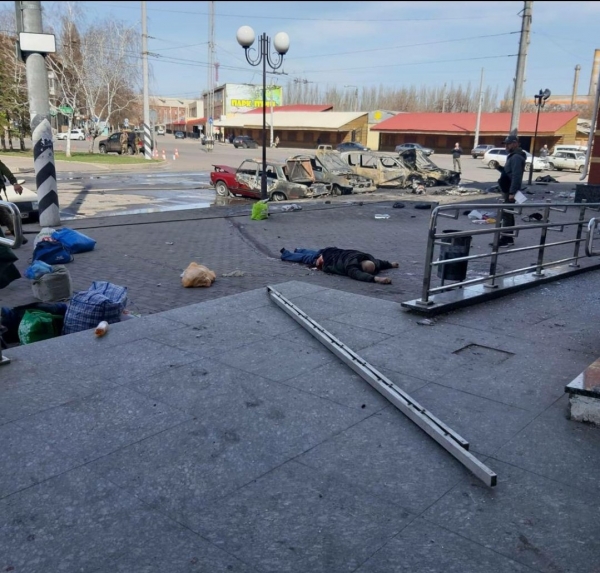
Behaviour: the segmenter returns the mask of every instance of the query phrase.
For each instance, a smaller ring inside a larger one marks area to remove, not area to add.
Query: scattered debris
[[[481,189],[475,188],[468,188],[460,186],[456,186],[448,189],[440,189],[433,192],[433,194],[438,195],[450,195],[454,196],[469,195],[475,195],[485,193],[485,191]]]
[[[164,244],[168,245],[174,245],[174,242],[169,242],[169,241]]]
[[[394,208],[399,208],[397,209],[405,208],[405,204],[401,202],[396,202],[391,206]]]
[[[245,276],[245,273],[244,272],[239,270],[236,270],[231,272],[222,274],[222,277],[241,277]]]
[[[295,211],[302,210],[302,207],[296,204],[289,204],[291,205],[287,205],[283,206],[281,210],[285,212],[290,211]]]
[[[390,215],[388,214],[375,214],[375,219],[389,219],[390,217]]]
[[[540,221],[543,219],[543,215],[540,213],[534,212],[536,213],[533,213],[528,216],[523,217],[522,220],[525,222],[529,222]]]
[[[416,209],[426,210],[431,209],[432,206],[431,203],[416,203],[414,206],[415,210]]]
[[[422,325],[431,326],[435,324],[437,322],[433,319],[426,318],[418,321],[417,322],[418,325]]]

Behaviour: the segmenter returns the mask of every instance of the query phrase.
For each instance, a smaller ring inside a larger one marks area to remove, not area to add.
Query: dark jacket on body
[[[518,148],[508,155],[504,168],[501,168],[501,175],[498,183],[502,193],[509,195],[514,195],[521,189],[523,177],[527,157],[525,153],[521,148]]]
[[[356,280],[367,282],[374,282],[374,274],[364,272],[361,267],[361,262],[367,260],[372,261],[375,265],[375,275],[380,271],[392,268],[391,263],[387,261],[374,258],[372,255],[355,250],[347,250],[331,247],[323,250],[322,254],[323,258],[323,265],[322,270],[327,273],[347,276]]]

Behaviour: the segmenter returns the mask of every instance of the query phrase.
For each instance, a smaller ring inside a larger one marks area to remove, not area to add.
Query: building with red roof
[[[328,112],[333,110],[333,105],[302,104],[297,104],[293,105],[275,106],[271,107],[267,106],[266,111],[268,115],[273,108],[273,112]],[[253,109],[247,112],[247,114],[251,114],[262,113],[263,109],[261,105],[261,107]]]
[[[410,142],[429,147],[441,152],[451,150],[457,141],[466,153],[473,147],[476,132],[477,113],[400,113],[372,127],[371,131],[379,134],[379,149],[383,151],[393,151],[396,145]],[[537,129],[536,148],[546,144],[551,148],[558,143],[570,144],[576,141],[578,113],[574,112],[540,112]],[[510,130],[511,113],[481,113],[479,130],[479,144],[488,144],[499,146]],[[518,130],[518,134],[523,148],[529,151],[535,131],[538,113],[521,113]]]

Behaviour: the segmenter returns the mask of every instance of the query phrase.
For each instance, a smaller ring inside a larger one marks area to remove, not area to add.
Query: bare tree
[[[111,18],[87,26],[79,10],[70,3],[59,4],[58,31],[57,55],[53,60],[53,69],[56,75],[63,101],[84,119],[90,142],[89,153],[93,152],[96,137],[100,134],[100,125],[109,126],[112,120],[122,112],[131,108],[137,103],[139,90],[141,84],[140,47],[140,36],[137,30]],[[69,118],[69,130],[73,119]]]

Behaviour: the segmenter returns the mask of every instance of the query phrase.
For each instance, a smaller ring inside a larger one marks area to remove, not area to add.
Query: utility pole
[[[26,71],[32,139],[40,225],[46,227],[61,226],[54,157],[53,138],[50,120],[48,74],[43,54],[54,50],[43,52],[35,50],[36,39],[48,38],[43,33],[41,5],[40,0],[15,1],[17,28],[19,39],[19,46],[26,65]]]
[[[215,26],[214,22],[215,14],[215,5],[214,1],[209,1],[209,26],[208,33],[209,37],[208,46],[208,67],[207,86],[208,90],[207,101],[207,108],[206,115],[208,116],[207,129],[207,140],[206,151],[212,151],[214,142],[214,129],[213,125],[214,119],[214,92],[215,88],[214,79],[214,60]]]
[[[530,38],[530,34],[532,19],[532,11],[533,1],[525,0],[522,20],[522,24],[515,80],[510,128],[510,133],[517,136],[520,117],[520,113],[523,96],[527,55]]]
[[[480,125],[481,114],[483,102],[483,89],[484,71],[484,67],[481,70],[481,75],[479,93],[479,100],[477,116],[476,121],[475,134],[474,143],[473,147],[477,147],[479,143]]]
[[[148,43],[147,24],[146,1],[141,1],[142,19],[142,54],[143,76],[143,106],[144,122],[143,126],[144,136],[144,153],[145,159],[152,160],[152,140],[150,114],[149,95],[149,82],[148,59]]]
[[[445,113],[446,101],[446,83],[444,83],[442,94],[442,113]]]

